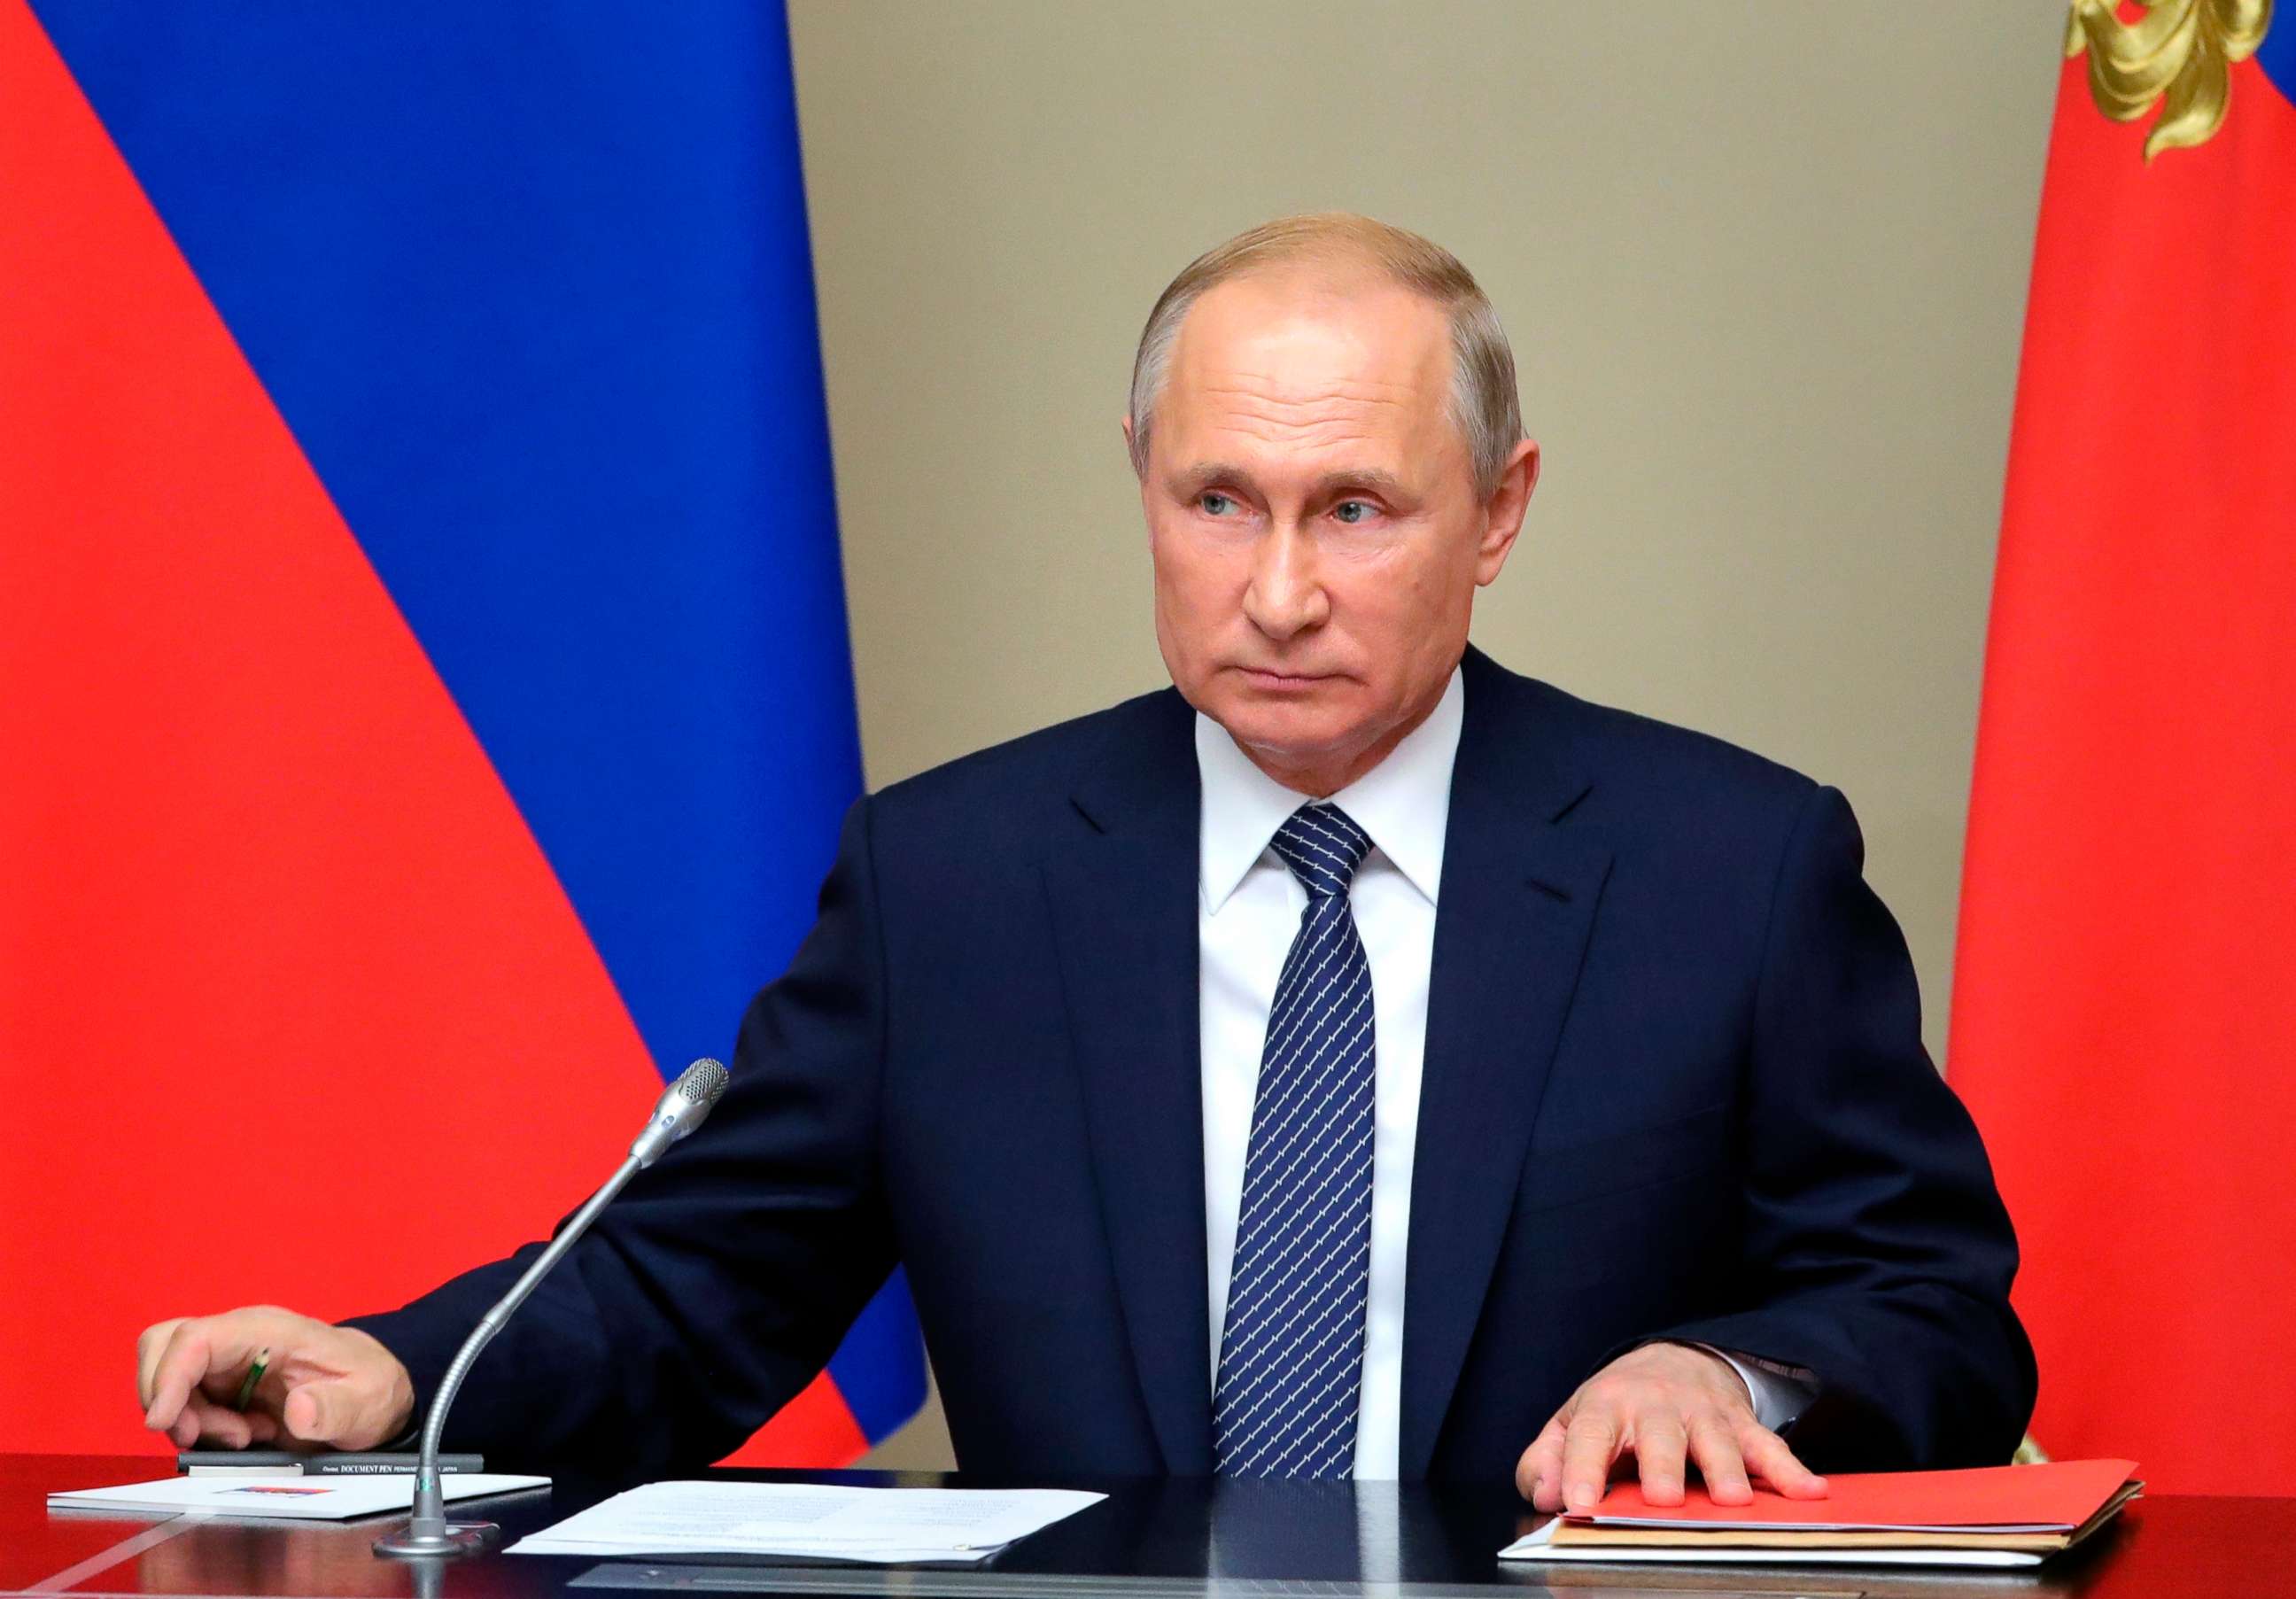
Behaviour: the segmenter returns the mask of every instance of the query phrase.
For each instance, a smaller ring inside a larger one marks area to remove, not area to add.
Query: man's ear
[[[1132,449],[1134,439],[1134,424],[1132,416],[1128,413],[1121,418],[1120,426],[1128,455]]]
[[[1541,455],[1535,441],[1526,439],[1519,443],[1510,455],[1485,509],[1485,529],[1477,551],[1476,579],[1479,586],[1487,586],[1496,579],[1519,535],[1539,472]]]

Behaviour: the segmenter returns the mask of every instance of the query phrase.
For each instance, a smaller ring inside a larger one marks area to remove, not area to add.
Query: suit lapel
[[[1207,1475],[1211,1468],[1209,1319],[1198,990],[1199,783],[1193,750],[1193,715],[1175,691],[1143,706],[1144,722],[1113,741],[1106,759],[1076,788],[1070,824],[1048,849],[1044,868],[1106,1235],[1144,1398],[1168,1469],[1176,1475]]]
[[[1469,651],[1464,727],[1454,775],[1433,954],[1407,1248],[1399,1470],[1406,1480],[1425,1475],[1468,1349],[1517,1193],[1529,1138],[1611,858],[1600,836],[1566,815],[1590,785],[1570,765],[1562,735],[1535,687]]]

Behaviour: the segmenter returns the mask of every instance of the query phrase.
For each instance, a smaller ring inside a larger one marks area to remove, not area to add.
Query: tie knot
[[[1334,806],[1312,804],[1300,807],[1280,826],[1272,840],[1272,846],[1314,900],[1347,895],[1355,872],[1371,848],[1372,840],[1346,813]]]

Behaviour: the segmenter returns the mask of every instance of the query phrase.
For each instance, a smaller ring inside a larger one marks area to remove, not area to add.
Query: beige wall
[[[1640,0],[1630,5],[1239,0],[1189,4],[791,0],[792,25],[867,772],[873,785],[1164,682],[1149,622],[1144,537],[1117,427],[1134,339],[1157,290],[1199,250],[1270,214],[1342,206],[1415,227],[1453,248],[1481,278],[1516,342],[1527,420],[1546,458],[1522,548],[1477,611],[1475,639],[1500,660],[1584,694],[1718,733],[1845,788],[1866,827],[1870,875],[1907,929],[1940,1050],[1985,612],[2028,259],[2063,9],[2038,0],[1811,0],[1718,7],[1709,0]],[[895,1455],[930,1463],[947,1447],[929,1421]]]

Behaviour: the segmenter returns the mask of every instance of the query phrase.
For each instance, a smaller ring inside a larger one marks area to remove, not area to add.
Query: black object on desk
[[[251,1450],[183,1450],[176,1455],[176,1472],[185,1475],[195,1469],[263,1471],[315,1475],[344,1475],[413,1474],[420,1457],[414,1452],[379,1452]],[[476,1454],[442,1455],[439,1462],[441,1473],[476,1473],[484,1471],[483,1456]]]

